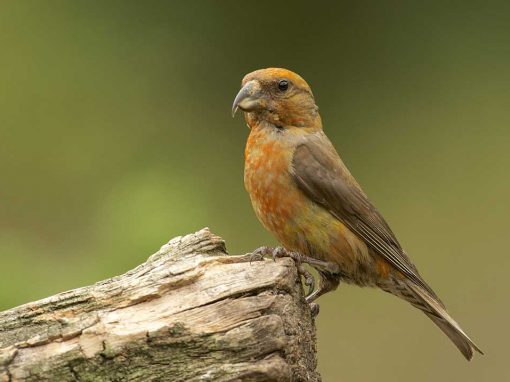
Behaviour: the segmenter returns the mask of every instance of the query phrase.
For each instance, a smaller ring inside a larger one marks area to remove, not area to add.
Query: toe
[[[273,249],[272,253],[272,257],[275,262],[277,258],[285,257],[288,256],[288,253],[286,249],[280,246]]]
[[[250,264],[255,261],[261,261],[263,260],[263,256],[261,254],[257,253],[246,254],[249,255],[249,262]]]
[[[320,308],[318,304],[316,303],[310,303],[310,309],[312,317],[313,318],[317,317],[318,313],[319,315]]]

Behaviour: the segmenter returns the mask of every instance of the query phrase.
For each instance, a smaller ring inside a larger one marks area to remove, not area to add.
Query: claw
[[[277,247],[273,249],[272,254],[273,261],[276,261],[277,258],[285,257],[289,256],[289,253],[285,248],[281,247]]]
[[[319,312],[319,305],[313,302],[316,298],[329,291],[336,289],[340,281],[339,270],[338,264],[317,259],[294,252],[290,251],[283,247],[272,248],[264,246],[257,249],[250,254],[245,254],[249,257],[250,265],[252,261],[259,261],[270,255],[275,262],[277,258],[285,257],[289,257],[293,259],[296,265],[299,276],[304,278],[304,285],[309,287],[305,297],[310,306],[312,317],[316,317]],[[315,278],[302,264],[308,264],[319,272],[319,285],[317,289],[315,287]]]
[[[292,252],[288,250],[283,247],[277,247],[271,250],[270,248],[266,247],[261,247],[253,253],[260,252],[259,250],[271,251],[271,254],[274,262],[278,258],[284,257],[288,257],[292,258],[295,262],[298,270],[299,275],[304,278],[304,283],[308,288],[308,292],[305,297],[307,298],[313,294],[315,289],[315,280],[313,276],[303,265],[309,258],[303,256],[297,252]]]
[[[271,248],[270,248],[266,246],[262,246],[253,251],[251,254],[247,254],[245,255],[249,255],[249,258],[250,266],[253,261],[261,261],[265,258],[264,257],[273,252],[272,251]]]
[[[320,296],[330,291],[334,290],[338,287],[340,280],[339,275],[333,275],[325,273],[319,272],[319,287],[311,294],[306,297],[306,302],[311,303]]]
[[[247,254],[245,255],[250,255],[249,260],[250,265],[255,261],[259,261],[263,260],[263,256],[257,253],[253,253],[251,254]]]
[[[307,287],[308,285],[308,292],[305,297],[306,297],[310,296],[313,292],[315,288],[315,280],[312,274],[301,264],[298,267],[298,273],[305,279],[304,283]]]
[[[318,316],[320,310],[320,306],[316,303],[310,303],[309,305],[312,317],[313,318],[317,317],[317,314]]]

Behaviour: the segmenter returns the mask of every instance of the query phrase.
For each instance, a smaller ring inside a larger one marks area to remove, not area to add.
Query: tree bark
[[[250,262],[248,256],[228,256],[222,239],[203,229],[197,233],[173,239],[144,263],[123,275],[17,307],[0,313],[0,381],[321,381],[316,368],[316,343],[314,322],[308,305],[304,300],[302,288],[293,260],[288,258]]]

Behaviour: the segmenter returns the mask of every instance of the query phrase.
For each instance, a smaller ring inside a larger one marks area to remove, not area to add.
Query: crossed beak
[[[251,80],[244,85],[240,90],[235,98],[232,108],[232,117],[234,117],[238,109],[248,112],[258,109],[262,106],[261,92],[261,88],[259,82],[255,80]]]

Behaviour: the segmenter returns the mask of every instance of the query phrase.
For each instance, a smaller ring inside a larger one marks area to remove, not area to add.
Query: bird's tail
[[[467,335],[461,328],[457,322],[449,315],[443,304],[430,288],[429,291],[411,281],[400,281],[397,288],[384,288],[383,289],[404,299],[411,303],[412,305],[421,310],[445,333],[461,352],[467,360],[471,360],[474,350],[482,354],[481,350]]]

